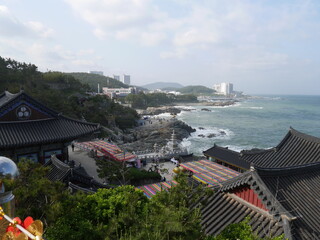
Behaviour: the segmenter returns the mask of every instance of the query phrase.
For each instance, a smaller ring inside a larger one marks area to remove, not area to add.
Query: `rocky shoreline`
[[[123,147],[128,151],[132,151],[136,152],[149,150],[150,151],[155,150],[155,147],[160,148],[166,145],[170,141],[173,131],[175,132],[176,140],[181,141],[185,138],[189,137],[191,133],[197,131],[182,121],[178,120],[174,118],[170,119],[164,119],[153,117],[155,118],[148,118],[143,125],[135,128],[126,134],[126,137],[132,140],[126,142],[121,145]]]
[[[183,108],[179,107],[179,105],[177,102],[176,106],[171,106],[153,107],[149,107],[146,109],[142,109],[144,110],[138,109],[137,111],[141,116],[146,115],[157,115],[165,113],[169,113],[173,115],[175,115],[179,113],[183,110],[184,111],[188,111],[188,109]],[[206,102],[189,103],[185,103],[182,105],[188,107],[191,106],[207,106],[224,107],[233,105],[240,101],[237,100],[230,100],[226,101]],[[210,111],[210,110],[206,108],[202,108],[203,111]]]
[[[173,131],[174,131],[178,142],[189,137],[191,133],[195,132],[196,130],[182,121],[176,119],[175,116],[182,111],[186,111],[187,109],[174,106],[164,106],[160,107],[150,107],[145,110],[136,110],[141,117],[139,121],[139,126],[127,131],[122,134],[114,135],[113,139],[119,146],[127,151],[135,152],[140,151],[152,151],[156,148],[160,148],[166,145],[170,141]],[[235,104],[236,100],[220,102],[204,102],[183,104],[185,106],[229,106]],[[162,118],[156,115],[167,113],[172,114],[172,118]],[[207,136],[200,134],[199,137],[214,138],[217,134],[212,133]],[[211,111],[209,108],[202,108],[201,111]],[[225,135],[225,132],[221,132],[217,135]]]

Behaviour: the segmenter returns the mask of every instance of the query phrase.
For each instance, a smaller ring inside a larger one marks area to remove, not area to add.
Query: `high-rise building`
[[[233,89],[233,84],[231,83],[222,82],[224,83],[216,84],[214,85],[213,88],[218,94],[227,95],[229,95],[233,93],[234,92]]]
[[[130,85],[130,75],[125,75],[124,73],[123,78],[123,83],[129,85]]]

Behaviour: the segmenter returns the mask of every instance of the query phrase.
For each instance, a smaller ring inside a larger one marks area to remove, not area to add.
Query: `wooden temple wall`
[[[268,211],[268,209],[267,209],[254,191],[254,190],[249,187],[243,187],[245,188],[236,189],[236,190],[231,193],[233,193],[237,196],[250,203],[257,207],[258,207],[266,211]]]
[[[63,160],[68,160],[68,147],[69,143],[54,143],[50,144],[33,146],[22,148],[15,148],[0,150],[0,156],[4,156],[9,158],[16,162],[18,162],[23,158],[27,158],[32,160],[43,164],[51,158],[49,157],[53,154],[57,154],[56,155],[60,160],[65,161]]]

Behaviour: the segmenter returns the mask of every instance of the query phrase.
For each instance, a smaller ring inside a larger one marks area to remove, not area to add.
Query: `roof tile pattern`
[[[203,209],[202,224],[205,230],[206,234],[211,235],[218,235],[224,228],[233,223],[237,223],[242,221],[248,216],[250,216],[250,223],[252,230],[256,233],[261,237],[270,236],[277,236],[283,234],[283,230],[282,226],[278,224],[278,222],[274,220],[266,213],[261,212],[256,210],[253,206],[249,207],[243,204],[239,199],[232,195],[229,195],[222,192],[216,194],[209,200],[209,204]]]
[[[50,109],[40,103],[22,91],[14,95],[6,91],[0,95],[0,114],[4,114],[6,111],[10,111],[12,107],[20,104],[18,103],[30,104],[38,110],[51,117],[47,119],[16,121],[0,121],[0,149],[23,147],[40,144],[45,144],[57,142],[71,141],[80,137],[91,134],[99,130],[99,124],[89,123],[76,120],[65,117]]]
[[[303,168],[297,168],[273,170],[257,170],[257,173],[266,186],[277,199],[280,204],[296,219],[292,221],[292,233],[293,239],[320,239],[320,193],[320,163],[315,164],[311,164]]]
[[[11,122],[0,122],[0,149],[8,148],[25,146],[39,144],[43,144],[62,141],[70,141],[82,136],[90,134],[95,132],[99,129],[99,125],[97,124],[83,122],[71,119],[65,117],[59,116],[58,118],[52,119],[43,120],[35,121]]]
[[[267,168],[273,168],[294,166],[318,162],[320,161],[320,139],[297,131],[291,128],[287,134],[277,147],[265,150],[259,150],[255,149],[251,150],[244,150],[239,153],[226,148],[215,145],[211,148],[203,152],[205,156],[210,156],[227,163],[244,169],[249,169],[250,165]]]
[[[242,174],[235,178],[225,182],[221,188],[216,188],[217,192],[209,199],[208,204],[202,209],[203,215],[202,223],[207,234],[217,235],[229,224],[241,221],[247,216],[251,216],[251,223],[253,230],[257,231],[261,237],[268,235],[275,236],[285,233],[287,238],[294,240],[320,239],[320,206],[319,202],[320,188],[320,163],[313,163],[294,167],[280,168],[259,168]],[[256,193],[268,210],[268,212],[256,207],[231,193],[233,190],[239,188],[249,186]]]
[[[243,151],[239,154],[242,161],[253,163],[255,166],[262,167],[268,167],[273,168],[294,166],[318,162],[320,161],[320,139],[315,137],[310,136],[297,131],[291,128],[289,132],[278,146],[272,149],[257,152]]]
[[[247,162],[243,161],[239,161],[239,152],[234,151],[224,147],[221,147],[215,144],[213,147],[203,152],[204,155],[207,156],[212,156],[217,159],[221,161],[226,162],[229,164],[245,169],[248,169],[250,166],[251,165]]]

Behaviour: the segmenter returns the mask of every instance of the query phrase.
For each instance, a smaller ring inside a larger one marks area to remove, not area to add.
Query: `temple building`
[[[230,180],[215,188],[215,194],[209,198],[206,205],[202,210],[202,225],[207,235],[217,235],[226,227],[230,224],[242,221],[247,217],[250,217],[249,223],[255,233],[261,237],[272,237],[284,234],[285,239],[294,240],[320,239],[320,207],[319,203],[320,185],[320,162],[316,163],[311,163],[295,167],[269,168],[251,168],[251,170],[241,174],[237,177]]]
[[[50,168],[47,176],[49,180],[54,181],[59,181],[65,183],[68,187],[71,192],[80,191],[90,193],[94,193],[100,188],[105,188],[109,186],[96,181],[93,177],[89,176],[85,170],[81,167],[70,164],[66,164],[58,159],[55,155],[52,155],[50,160],[44,165]]]
[[[207,159],[209,159],[222,165],[230,168],[239,172],[243,172],[249,169],[250,168],[250,164],[239,159],[240,155],[239,152],[234,151],[230,149],[227,147],[222,147],[215,144],[213,144],[215,145],[211,148],[203,152]]]
[[[207,200],[207,204],[202,209],[202,225],[207,235],[217,235],[230,224],[243,221],[246,217],[250,217],[249,223],[255,233],[261,237],[272,237],[284,234],[285,238],[291,240],[320,239],[320,207],[319,203],[320,185],[320,139],[300,132],[291,128],[283,139],[275,148],[265,150],[261,149],[244,150],[239,153],[216,145],[203,152],[207,158],[222,165],[230,167],[243,173],[234,178],[222,183],[222,185],[214,187],[214,195]]]
[[[60,160],[68,160],[68,145],[74,140],[84,138],[93,138],[100,128],[100,124],[84,122],[66,117],[55,111],[48,108],[28,95],[24,91],[14,94],[6,91],[0,95],[0,155],[5,156],[17,162],[23,158],[31,159],[36,162],[45,163],[50,160],[51,155],[55,154]]]
[[[288,132],[281,142],[275,147],[267,150],[263,149],[244,150],[239,153],[226,148],[215,145],[211,148],[203,152],[203,153],[207,158],[241,172],[250,169],[250,166],[254,166],[268,168],[275,168],[295,166],[310,163],[315,163],[320,161],[320,139],[300,132],[292,128]]]

